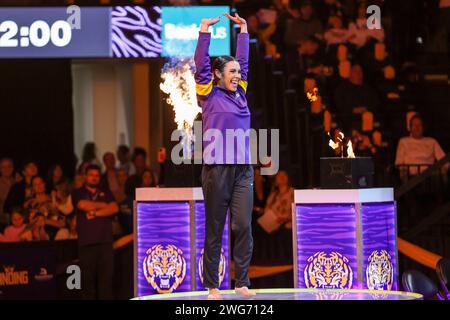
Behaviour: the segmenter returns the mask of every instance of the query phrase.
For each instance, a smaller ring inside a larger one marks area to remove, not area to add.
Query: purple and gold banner
[[[298,288],[315,288],[346,289],[357,288],[357,266],[356,229],[356,215],[355,206],[351,204],[337,205],[323,205],[314,204],[310,205],[297,205],[296,210],[297,236]]]
[[[147,203],[137,203],[137,233],[136,237],[137,241],[137,254],[136,258],[137,268],[137,295],[142,296],[160,293],[168,293],[186,291],[191,291],[190,265],[191,261],[190,236],[190,202],[149,202]]]
[[[398,274],[396,232],[396,207],[395,202],[385,202],[318,204],[296,203],[295,210],[295,227],[296,233],[294,239],[297,256],[295,271],[296,287],[303,288],[348,289],[398,290]]]
[[[361,205],[362,216],[361,217],[363,230],[362,234],[363,252],[364,259],[363,264],[363,269],[365,273],[365,284],[364,289],[377,290],[399,290],[397,280],[398,276],[396,233],[396,221],[395,216],[396,208],[394,203],[367,203]]]
[[[149,201],[144,202],[137,202],[135,216],[136,230],[135,257],[135,294],[140,297],[148,295],[191,291],[204,290],[202,278],[203,262],[203,251],[205,232],[205,214],[203,201]],[[219,269],[220,289],[230,289],[229,264],[229,230],[227,218],[223,236],[221,261]]]

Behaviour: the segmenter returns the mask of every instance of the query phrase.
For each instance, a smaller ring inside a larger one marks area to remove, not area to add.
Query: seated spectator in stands
[[[267,200],[263,215],[257,219],[257,223],[254,227],[254,253],[252,259],[256,264],[266,264],[279,265],[292,263],[292,203],[294,200],[294,189],[290,187],[288,175],[285,171],[279,171],[275,177],[273,189]]]
[[[147,153],[144,148],[136,147],[133,153],[132,160],[136,170],[135,174],[128,177],[125,188],[127,195],[132,195],[134,198],[135,189],[142,184],[142,175],[145,169],[146,169]]]
[[[125,145],[120,145],[117,150],[116,154],[118,159],[118,164],[117,169],[125,169],[128,176],[135,174],[136,170],[132,161],[131,160],[131,153],[129,147]]]
[[[54,189],[51,193],[52,203],[52,211],[59,215],[69,216],[73,212],[74,208],[73,207],[71,197],[71,189],[69,184],[67,180],[64,180],[57,183]]]
[[[349,37],[349,33],[348,29],[344,28],[343,21],[342,23],[342,18],[340,16],[334,15],[335,16],[330,16],[328,22],[328,27],[327,31],[325,31],[324,35],[324,39],[327,45],[329,46],[346,43]]]
[[[76,231],[77,225],[76,219],[77,221],[76,215],[73,215],[67,218],[67,227],[59,229],[56,235],[54,240],[69,240],[76,239],[78,238],[77,229]]]
[[[45,229],[46,223],[46,219],[45,217],[42,213],[38,212],[30,219],[31,232],[33,241],[46,241],[50,240],[50,238]]]
[[[24,223],[24,219],[21,208],[17,207],[12,209],[11,218],[11,225],[6,228],[3,235],[0,233],[0,242],[17,242],[24,241],[23,234],[27,225]]]
[[[45,216],[48,216],[51,209],[51,198],[46,192],[46,188],[44,180],[40,176],[36,176],[31,179],[32,191],[32,197],[25,201],[23,205],[24,209],[31,211],[36,211],[41,213]]]
[[[4,158],[0,160],[0,225],[7,225],[9,220],[7,214],[3,212],[3,207],[7,198],[9,191],[14,183],[17,182],[16,178],[14,175],[14,165],[12,160],[8,158]]]
[[[32,180],[33,193],[33,197],[24,203],[24,207],[30,214],[30,221],[32,221],[32,217],[34,217],[40,214],[44,217],[44,224],[46,225],[46,229],[49,234],[53,238],[59,228],[63,227],[65,224],[65,220],[63,217],[59,216],[58,212],[53,210],[52,205],[52,199],[46,192],[46,188],[44,180],[39,176],[35,176]]]
[[[81,188],[84,184],[85,180],[85,175],[81,173],[77,173],[74,178],[73,185],[73,190]]]
[[[88,142],[84,145],[83,149],[81,162],[78,167],[78,172],[84,174],[86,167],[90,165],[91,164],[95,164],[101,166],[100,162],[97,157],[97,148],[94,142]]]
[[[141,180],[142,182],[140,186],[140,187],[145,188],[156,187],[156,184],[154,176],[151,170],[147,168],[148,169],[145,169],[141,176]]]
[[[416,114],[410,120],[410,136],[401,138],[399,141],[397,148],[395,164],[399,167],[401,178],[406,178],[408,175],[408,168],[401,165],[421,165],[419,166],[413,166],[409,168],[409,175],[415,175],[426,170],[431,165],[443,158],[445,154],[438,142],[433,138],[424,136],[424,129],[423,120],[420,115]],[[448,172],[449,164],[442,167],[442,172],[444,173]]]
[[[358,8],[358,16],[354,22],[350,22],[348,30],[349,34],[349,42],[356,46],[358,48],[364,47],[371,38],[379,42],[384,42],[384,29],[371,29],[373,30],[367,28],[367,22],[366,11],[367,5],[363,3]]]
[[[314,10],[311,1],[306,0],[302,2],[300,8],[300,14],[297,18],[289,19],[286,23],[286,28],[284,38],[285,43],[288,47],[295,48],[301,40],[311,37],[315,37],[321,40],[323,31],[322,25],[320,21],[314,17]]]
[[[274,213],[277,218],[277,222],[281,224],[282,227],[286,229],[292,229],[292,204],[294,201],[294,189],[290,186],[289,179],[288,175],[286,171],[279,171],[275,177],[275,181],[274,190],[270,194],[267,200],[265,210],[270,210]]]
[[[379,108],[379,100],[376,91],[371,87],[363,83],[363,71],[361,65],[356,64],[351,67],[349,80],[344,80],[336,89],[334,95],[335,103],[337,111],[342,119],[343,128],[346,133],[350,133],[350,129],[361,129],[361,114],[368,110],[375,114]],[[359,118],[354,116],[358,114]]]
[[[355,154],[360,157],[370,157],[376,154],[377,150],[377,149],[373,144],[369,136],[361,133],[357,130],[353,129],[355,130],[352,130],[352,137],[351,135],[352,147],[353,149]]]
[[[31,182],[32,178],[38,174],[38,168],[34,161],[28,161],[24,164],[22,172],[23,179],[12,186],[5,201],[4,208],[4,212],[9,213],[13,207],[19,206],[23,206],[24,202],[34,196],[33,194]]]
[[[62,167],[58,164],[56,164],[51,166],[48,172],[48,175],[46,183],[47,189],[49,192],[53,191],[55,186],[62,181],[66,179],[63,172]]]
[[[108,189],[112,192],[115,197],[116,193],[120,192],[120,189],[117,176],[116,163],[115,157],[113,153],[111,152],[106,152],[103,157],[104,167],[105,165],[105,171],[102,175],[101,180],[101,187],[104,189]]]
[[[122,169],[118,169],[117,173],[117,177],[119,186],[119,189],[115,196],[117,202],[120,203],[127,198],[125,186],[126,188],[126,182],[128,178],[128,176],[127,172],[123,167]]]

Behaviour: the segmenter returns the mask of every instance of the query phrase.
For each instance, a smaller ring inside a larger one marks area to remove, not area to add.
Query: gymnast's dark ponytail
[[[230,56],[218,56],[213,62],[212,67],[212,71],[214,79],[214,84],[218,84],[217,83],[219,79],[217,79],[214,71],[216,70],[220,70],[218,71],[223,74],[225,67],[225,66],[228,62],[235,61],[237,60],[234,57]]]

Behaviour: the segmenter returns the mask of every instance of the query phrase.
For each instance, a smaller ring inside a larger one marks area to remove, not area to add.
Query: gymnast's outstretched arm
[[[196,92],[200,97],[204,97],[208,96],[212,89],[213,85],[210,62],[210,57],[208,52],[211,38],[211,34],[208,30],[209,26],[216,24],[221,18],[210,18],[208,19],[202,19],[200,31],[198,40],[194,56],[194,60],[196,69],[195,76],[194,74],[196,85]]]
[[[248,83],[247,84],[248,78],[248,71],[249,49],[249,35],[247,29],[247,25],[246,20],[242,18],[236,13],[234,17],[229,14],[223,14],[228,18],[235,23],[240,24],[240,32],[237,37],[236,58],[240,65],[241,69],[241,79],[238,84],[246,91]]]

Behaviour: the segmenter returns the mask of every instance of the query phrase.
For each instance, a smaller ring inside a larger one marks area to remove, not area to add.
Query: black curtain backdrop
[[[0,60],[0,158],[9,157],[14,160],[16,168],[20,167],[25,160],[31,159],[38,164],[40,175],[46,178],[48,168],[53,164],[58,163],[62,165],[65,175],[73,176],[74,165],[72,95],[71,62],[67,59],[34,59],[30,60],[20,59]]]

